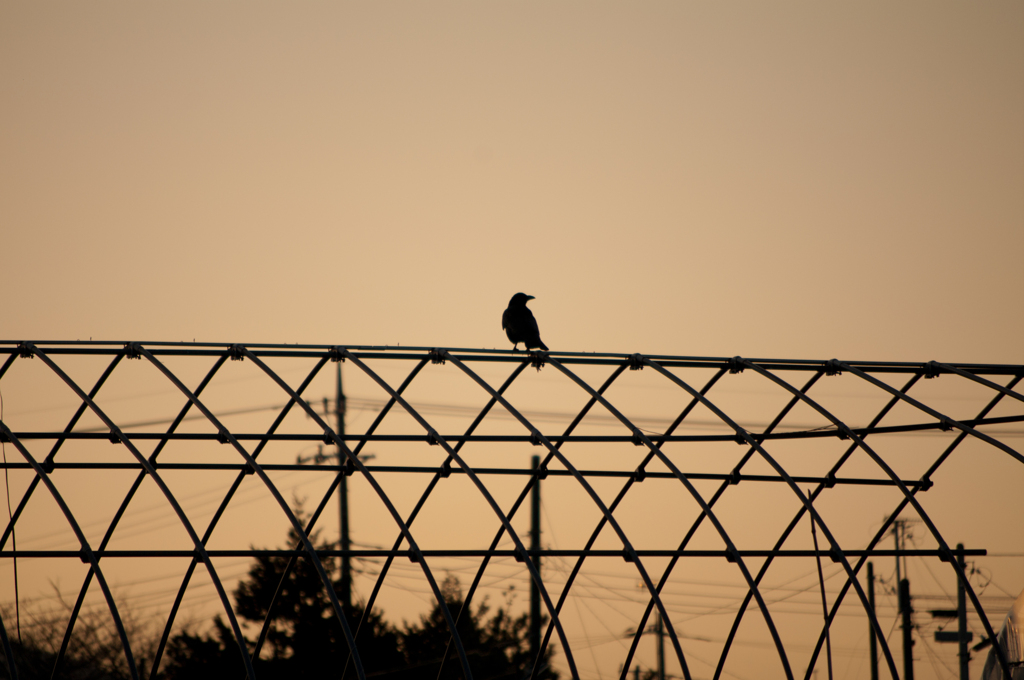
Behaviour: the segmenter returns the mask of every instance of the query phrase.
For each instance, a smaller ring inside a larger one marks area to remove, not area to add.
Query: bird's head
[[[513,296],[510,302],[510,306],[514,305],[518,305],[525,306],[528,301],[535,299],[534,296],[527,295],[523,293],[518,293]]]

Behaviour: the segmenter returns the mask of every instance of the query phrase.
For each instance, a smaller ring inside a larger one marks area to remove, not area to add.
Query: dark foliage
[[[75,622],[73,635],[55,677],[71,680],[126,680],[132,677],[122,642],[108,608],[83,608]],[[7,629],[19,679],[25,680],[48,679],[54,676],[54,668],[73,607],[57,594],[57,606],[50,609],[22,611],[22,634],[20,643],[14,625]],[[131,646],[135,667],[140,677],[144,680],[148,677],[158,637],[152,623],[140,623],[134,618],[131,608],[123,606],[120,611],[123,626]],[[6,656],[0,645],[0,679],[11,678]],[[11,612],[3,611],[4,623],[15,620]]]
[[[356,677],[349,659],[348,644],[315,566],[308,559],[296,559],[275,601],[273,597],[289,559],[273,556],[260,556],[235,591],[236,612],[245,628],[247,652],[251,655],[271,602],[266,640],[254,668],[259,678]],[[463,679],[462,663],[451,640],[450,630],[440,606],[436,606],[418,622],[397,627],[386,622],[377,610],[367,613],[361,605],[354,605],[347,618],[367,676],[383,680],[409,680],[422,678]],[[512,598],[491,616],[486,600],[474,611],[465,605],[457,578],[447,577],[441,590],[452,617],[460,617],[458,629],[474,679],[528,678],[531,665],[528,643],[528,615],[512,617],[508,611]],[[218,616],[213,630],[205,634],[182,633],[171,638],[161,676],[170,680],[202,680],[245,676],[243,661],[230,627]],[[557,680],[559,674],[547,667],[553,654],[548,649],[538,679]],[[340,572],[336,558],[325,556],[320,559],[329,576]],[[291,546],[298,542],[293,530],[288,537]],[[340,591],[340,582],[333,583],[336,592]]]
[[[247,654],[253,654],[263,621],[270,615],[266,638],[254,667],[258,678],[339,677],[348,657],[348,644],[316,567],[309,559],[294,559],[275,601],[274,595],[289,564],[289,558],[276,556],[258,556],[250,569],[248,578],[240,582],[234,593],[236,615],[245,626]],[[244,663],[230,626],[218,617],[211,632],[206,634],[181,633],[170,640],[162,676],[171,680],[244,677]],[[370,612],[359,627],[365,610],[355,605],[347,618],[351,632],[358,630],[358,644],[366,673],[379,673],[401,667],[403,661],[398,649],[398,635],[375,610]],[[321,563],[329,576],[338,573],[337,557],[321,556]],[[288,535],[288,545],[298,545],[298,537],[293,528]],[[326,543],[315,544],[318,550],[329,549]],[[340,591],[340,581],[333,584],[335,592]]]
[[[529,619],[527,614],[512,618],[509,611],[512,600],[512,591],[507,592],[506,606],[499,609],[488,619],[490,608],[486,600],[473,613],[467,611],[458,579],[449,575],[441,587],[443,597],[453,617],[458,617],[457,628],[473,677],[494,680],[501,678],[515,679],[529,677],[532,661],[528,645]],[[422,616],[418,624],[406,624],[401,635],[401,645],[406,665],[404,672],[386,676],[398,680],[428,677],[443,680],[460,680],[464,677],[461,660],[453,644],[449,647],[450,630],[440,606],[435,605],[429,614]],[[559,674],[550,668],[552,651],[549,646],[537,677],[543,680],[557,680]]]
[[[164,652],[159,677],[169,680],[241,680],[245,677],[244,654],[251,659],[264,621],[269,617],[267,634],[254,668],[259,679],[356,678],[349,656],[349,646],[316,568],[309,559],[295,558],[275,600],[274,595],[290,560],[276,556],[259,556],[234,592],[235,611],[245,636],[245,650],[240,650],[231,628],[219,615],[208,632],[184,631],[171,637]],[[416,622],[393,626],[377,610],[366,612],[362,605],[354,605],[347,616],[367,676],[375,680],[464,679],[463,666],[442,608],[438,604]],[[529,615],[512,616],[513,590],[507,591],[505,604],[493,611],[485,598],[476,608],[465,602],[458,579],[450,575],[441,586],[442,596],[452,617],[458,620],[457,629],[473,677],[478,680],[519,679],[529,677],[532,663],[528,647]],[[76,622],[74,638],[56,677],[73,680],[122,680],[131,676],[119,636],[105,612],[96,610],[84,614]],[[50,678],[71,609],[65,606],[44,617],[36,616],[30,623],[31,632],[22,644],[12,641],[20,679]],[[127,609],[122,614],[140,677],[147,678],[159,636],[154,628],[136,624]],[[537,676],[542,680],[558,680],[558,674],[549,667],[553,652],[548,648]],[[338,559],[323,555],[320,559],[329,577],[340,573]],[[0,679],[10,676],[0,647]],[[294,530],[288,535],[288,545],[298,544]],[[327,544],[315,543],[318,550],[328,549]],[[332,581],[336,593],[341,583]]]

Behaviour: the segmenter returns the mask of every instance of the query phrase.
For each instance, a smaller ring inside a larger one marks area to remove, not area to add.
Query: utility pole
[[[343,552],[341,558],[341,603],[346,614],[351,614],[351,559],[348,553],[350,549],[349,521],[347,485],[347,474],[348,462],[345,458],[343,450],[339,446],[338,455],[339,470],[338,478],[340,525],[340,548]],[[342,386],[341,363],[338,361],[336,377],[336,432],[343,443],[345,434],[345,420],[346,402]]]
[[[895,520],[893,528],[893,533],[895,541],[896,577],[896,582],[898,583],[902,580],[900,568],[900,540],[905,524],[905,520]]]
[[[896,572],[898,587],[898,595],[899,611],[902,617],[903,639],[904,673],[903,680],[913,680],[914,676],[913,658],[912,617],[912,611],[909,580],[901,577],[900,568],[900,559],[901,541],[905,542],[904,536],[906,525],[906,520],[895,520],[893,530],[895,541]]]
[[[541,548],[540,533],[540,477],[538,473],[540,458],[534,454],[531,461],[531,469],[534,474],[533,486],[531,492],[531,542],[530,549],[532,553],[531,560],[534,568],[539,576],[541,568],[541,559],[539,553]],[[538,583],[531,579],[530,602],[530,622],[529,641],[531,655],[536,666],[539,659],[541,642],[541,613],[540,592]]]
[[[967,629],[966,594],[966,586],[963,580],[958,578],[958,631],[960,676],[961,680],[969,680],[969,666],[970,656],[968,644],[971,640],[970,634]],[[957,562],[961,571],[966,575],[965,566],[964,547],[962,543],[957,543]]]
[[[870,676],[872,680],[879,680],[878,675],[877,636],[874,624],[877,620],[876,616],[875,597],[875,579],[873,567],[873,563],[869,561],[867,565],[868,594],[869,606],[869,614],[872,619],[869,623]]]
[[[959,647],[960,680],[968,680],[970,655],[968,646],[974,636],[967,628],[966,591],[966,583],[958,578],[957,591],[957,610],[931,610],[932,618],[949,619],[957,619],[957,631],[939,630],[935,631],[935,641],[941,643],[957,643]],[[966,568],[963,543],[958,543],[956,550],[956,558],[962,572]]]
[[[348,553],[351,549],[349,530],[349,515],[347,480],[355,468],[345,452],[344,439],[345,434],[346,398],[343,390],[341,368],[339,362],[336,375],[336,389],[334,413],[335,419],[335,432],[342,443],[334,453],[324,453],[323,444],[319,445],[316,455],[310,456],[297,455],[297,464],[314,463],[318,465],[335,459],[339,467],[337,483],[339,498],[339,547],[341,551],[341,578],[339,600],[345,613],[350,614],[352,609],[352,592],[351,557]],[[323,402],[325,420],[330,412],[329,398],[325,396]],[[359,461],[366,461],[374,458],[374,454],[360,454]]]
[[[665,680],[664,634],[664,627],[660,608],[656,610],[657,615],[656,622],[657,648],[658,676],[658,680]]]
[[[911,619],[912,611],[909,579],[902,579],[899,583],[899,600],[902,617],[904,661],[904,673],[903,680],[913,680],[914,676],[913,656],[912,649],[914,642],[912,638],[912,621]]]
[[[665,680],[667,676],[665,670],[665,647],[664,643],[665,633],[664,624],[661,613],[661,609],[656,607],[655,610],[655,620],[652,626],[649,626],[640,632],[641,635],[647,635],[652,634],[656,636],[657,671],[656,680]],[[639,662],[635,667],[636,678],[639,678],[640,670]],[[635,634],[632,630],[628,630],[627,635],[631,636]]]

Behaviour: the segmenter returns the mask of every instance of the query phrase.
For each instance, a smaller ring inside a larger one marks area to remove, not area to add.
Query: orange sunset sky
[[[514,292],[528,293],[545,342],[552,350],[730,357],[1024,364],[1024,2],[900,2],[205,2],[0,2],[0,340],[206,341],[511,349],[499,317]],[[978,445],[943,470],[952,489],[926,496],[949,538],[1002,554],[983,564],[1006,599],[1024,588],[1022,466]],[[38,362],[17,361],[3,382],[4,421],[21,430],[61,428],[78,403]],[[128,422],[163,417],[182,401],[141,362],[126,362],[106,403]],[[574,634],[595,642],[580,655],[581,678],[610,678],[629,619],[575,610]],[[224,410],[281,404],[280,391],[244,361],[230,364],[209,399]],[[579,391],[548,367],[524,373],[518,404],[562,414],[578,411]],[[674,418],[680,397],[646,371],[626,374],[620,398],[651,418]],[[893,505],[880,494],[825,508],[857,548]],[[731,500],[729,519],[754,542],[764,538],[748,521],[783,522],[793,498],[773,492]],[[483,397],[450,366],[427,368],[418,400],[448,407],[475,405]],[[545,497],[545,545],[569,545],[584,522],[576,495],[552,493]],[[769,390],[748,373],[723,380],[722,400],[755,423],[771,419]],[[383,393],[349,363],[344,368],[352,429],[366,428]],[[100,528],[120,496],[98,494],[101,482],[64,477],[71,501]],[[826,397],[861,425],[878,398],[845,377],[823,385]],[[448,546],[450,513],[472,522],[485,514],[453,493],[423,523],[426,536]],[[355,480],[352,497],[367,508],[352,530],[360,541],[391,543],[394,529]],[[919,453],[940,445],[934,439],[887,439],[885,453],[908,475],[921,475]],[[983,395],[944,377],[920,389],[952,412]],[[861,620],[850,615],[844,677],[865,677]],[[421,591],[388,594],[386,611],[412,619],[430,604]],[[263,533],[237,535],[244,544],[277,545],[285,533],[271,502]],[[19,524],[18,541],[50,540],[46,506]],[[757,637],[729,670],[739,680],[759,677]],[[180,484],[198,510],[220,490],[210,475],[207,486]],[[282,489],[318,500],[326,485],[282,477]],[[379,463],[407,463],[422,451],[375,448]],[[333,365],[309,390],[312,399],[334,395]],[[51,574],[27,574],[24,593],[49,593]],[[389,492],[407,502],[424,481],[402,479]],[[233,530],[259,515],[252,504],[224,521]],[[510,449],[501,460],[525,468],[533,448]],[[707,624],[697,615],[678,623],[696,641]],[[7,563],[0,572],[0,605],[13,600]],[[142,523],[125,540],[164,540]],[[458,539],[467,543],[494,530],[482,521]],[[685,464],[708,470],[725,458],[692,456]],[[649,500],[682,513],[686,503],[652,493]],[[22,470],[10,476],[15,499],[32,477]],[[194,621],[208,621],[217,603],[188,610]],[[179,367],[194,385],[210,364]],[[794,453],[793,465],[819,465],[806,448]],[[396,385],[409,366],[379,368]],[[639,510],[627,520],[648,531],[650,517]],[[242,417],[237,427],[258,429],[260,414]],[[1005,439],[1021,451],[1020,428],[1013,425]],[[64,574],[62,583],[75,595],[81,576]],[[232,585],[247,569],[242,559],[226,577]],[[511,368],[482,371],[497,385]],[[922,588],[954,587],[947,574]],[[289,381],[309,369],[279,366]],[[587,464],[626,465],[617,454]],[[279,461],[295,462],[296,450],[280,448]],[[101,368],[79,366],[86,384]],[[452,410],[437,418],[457,430]],[[818,426],[800,412],[797,426]],[[794,615],[794,637],[807,622]],[[324,536],[336,531],[333,509]]]
[[[530,293],[547,342],[554,349],[819,358],[1024,362],[1024,9],[1018,2],[821,5],[817,3],[459,3],[49,3],[0,6],[0,230],[0,336],[9,339],[215,340],[506,347],[497,317],[514,291]]]

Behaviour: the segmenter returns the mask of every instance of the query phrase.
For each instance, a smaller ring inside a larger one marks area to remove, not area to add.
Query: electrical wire
[[[933,647],[931,642],[927,636],[923,635],[918,635],[927,654],[934,673],[936,678],[944,675],[939,667],[940,664],[947,672],[949,677],[956,677],[958,674],[957,670],[952,667],[942,659]]]
[[[418,402],[414,405],[421,415],[461,417],[478,416],[481,407],[438,402]],[[377,413],[388,404],[388,400],[356,397],[347,397],[346,408],[350,414],[364,412]],[[535,422],[564,423],[573,419],[577,413],[549,410],[524,410],[520,413]],[[640,417],[631,419],[641,430],[650,434],[661,434],[672,418]],[[287,404],[281,403],[242,408],[219,412],[214,415],[220,418],[271,411],[281,411]],[[825,431],[835,429],[833,424],[815,425],[803,423],[787,423],[775,428],[781,432],[793,433]],[[586,424],[594,426],[621,427],[621,422],[611,414],[592,412],[586,416]],[[685,421],[683,428],[719,430],[728,429],[722,421],[715,419],[698,419],[690,418]],[[121,423],[121,430],[167,424],[174,421],[171,417]],[[487,417],[502,420],[515,420],[514,416],[503,409],[493,409]],[[910,433],[890,433],[886,436],[900,436],[908,434],[918,437],[925,435],[946,436],[940,430]],[[326,402],[329,414],[333,398],[312,399],[307,397],[306,402],[312,406]],[[107,429],[103,424],[91,427],[77,428],[76,432],[101,432]],[[204,414],[195,413],[182,417],[182,422],[207,419]],[[746,429],[752,432],[763,430],[766,423],[748,423]],[[1001,431],[990,433],[1009,435],[1020,434],[1015,430]]]
[[[180,525],[180,521],[175,515],[168,515],[166,501],[162,498],[153,503],[138,509],[131,515],[132,521],[120,526],[120,530],[117,534],[118,539],[124,539],[151,533],[157,530]],[[182,496],[177,499],[182,502],[210,497],[194,505],[188,505],[189,514],[195,515],[205,508],[218,505],[222,501],[223,489],[218,486],[189,495]],[[263,487],[251,485],[237,495],[229,508],[234,509],[257,502],[266,500],[266,493]],[[29,544],[33,546],[50,539],[67,536],[67,529],[62,528],[59,530],[33,536]],[[79,525],[85,531],[100,527],[106,528],[110,522],[106,519],[102,518]],[[296,489],[316,483],[317,479],[308,480],[287,488]],[[279,481],[296,476],[297,472],[291,471],[280,475]],[[44,543],[40,549],[57,549],[59,543]],[[160,513],[155,517],[139,520],[146,514]]]

